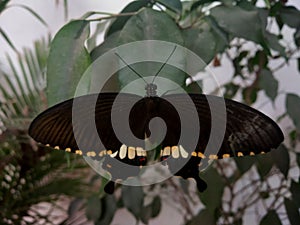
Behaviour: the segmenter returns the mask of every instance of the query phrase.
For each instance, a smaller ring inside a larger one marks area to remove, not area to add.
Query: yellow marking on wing
[[[107,152],[107,155],[111,155],[112,153],[112,151],[111,150],[107,150],[106,154]]]
[[[120,159],[124,159],[126,157],[127,153],[127,146],[123,144],[120,148],[119,155]]]
[[[137,154],[136,152],[137,156],[142,156],[143,154],[143,150],[144,152],[143,148],[139,147],[136,148]]]
[[[113,158],[117,156],[118,152],[117,150],[116,152],[115,152],[109,156]]]
[[[81,150],[76,150],[75,153],[79,155],[82,155],[83,154]]]
[[[103,151],[100,151],[98,155],[101,157],[104,157],[102,156],[106,155],[107,151],[105,150],[101,150]]]
[[[178,146],[172,146],[171,151],[173,159],[174,158],[179,158],[179,150]]]
[[[130,159],[134,159],[135,157],[135,148],[133,147],[128,147],[128,158]]]
[[[169,156],[171,153],[171,149],[168,145],[168,147],[165,147],[163,151],[163,156]]]
[[[202,158],[202,159],[206,158],[204,154],[202,152],[198,152],[198,157]]]
[[[87,151],[87,156],[91,157],[95,157],[96,155],[97,154],[93,151],[89,151],[88,153]]]
[[[223,156],[221,157],[225,158],[229,158],[230,156],[230,154],[223,154]]]
[[[239,157],[241,157],[245,155],[241,152],[238,152],[237,155]]]
[[[214,159],[218,159],[218,156],[214,154],[210,154],[212,155],[209,155],[209,159],[214,160]]]
[[[188,152],[180,145],[179,147],[180,153],[183,158],[187,158],[188,156]]]

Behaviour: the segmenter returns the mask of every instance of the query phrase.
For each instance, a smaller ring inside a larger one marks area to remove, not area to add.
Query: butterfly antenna
[[[171,53],[168,57],[167,59],[160,68],[156,74],[155,74],[153,79],[152,82],[153,83],[158,74],[159,74],[164,67],[167,63],[171,57],[174,53],[177,47],[176,45],[175,45]]]
[[[115,51],[115,56],[116,54],[118,58],[127,66],[139,77],[147,84],[149,84],[147,82],[135,69],[130,65],[116,52]]]

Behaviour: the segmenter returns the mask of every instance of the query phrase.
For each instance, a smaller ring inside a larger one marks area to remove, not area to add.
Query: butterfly
[[[124,180],[131,176],[137,176],[140,172],[141,168],[159,161],[168,166],[169,171],[174,175],[184,178],[194,178],[197,184],[197,188],[201,192],[207,188],[207,184],[199,176],[200,161],[265,153],[278,147],[284,138],[281,129],[273,120],[257,110],[241,103],[231,100],[216,96],[200,94],[184,93],[157,95],[157,86],[153,81],[166,64],[176,49],[176,46],[168,58],[155,75],[151,83],[147,83],[145,79],[140,75],[118,55],[123,62],[146,83],[145,89],[146,93],[144,97],[134,94],[113,92],[109,93],[89,94],[67,100],[51,107],[40,114],[31,122],[28,133],[36,141],[50,147],[85,156],[102,161],[102,168],[110,173],[112,179],[103,189],[108,193],[113,193],[115,185],[114,181],[118,179]]]
[[[112,177],[126,179],[127,175],[122,176],[122,165],[114,169],[113,160],[117,160],[133,166],[132,174],[136,176],[141,166],[147,165],[147,152],[142,144],[147,138],[152,137],[152,132],[159,132],[159,129],[149,129],[149,122],[154,118],[160,118],[164,121],[167,131],[159,144],[161,161],[169,160],[168,165],[171,172],[182,159],[187,162],[179,169],[173,173],[186,179],[191,177],[196,180],[199,191],[205,191],[206,183],[199,178],[199,165],[202,158],[218,159],[236,156],[253,155],[266,152],[278,147],[283,140],[283,135],[277,124],[271,119],[262,113],[248,106],[225,98],[226,116],[226,120],[223,138],[216,154],[207,155],[205,151],[208,144],[212,127],[212,111],[209,102],[218,102],[224,99],[220,97],[201,94],[172,94],[159,97],[155,94],[156,85],[149,83],[146,87],[148,94],[144,97],[127,93],[105,93],[86,95],[71,99],[55,105],[43,112],[34,119],[29,128],[29,135],[38,142],[52,147],[81,155],[85,155],[97,159],[104,159],[105,169],[110,170]],[[125,113],[129,112],[128,122],[132,135],[143,142],[136,142],[137,139],[127,136],[121,142],[115,133],[112,121],[112,111],[116,111],[118,118],[122,118]],[[179,139],[183,130],[193,136],[189,130],[194,122],[190,117],[191,107],[195,107],[200,128],[194,144],[194,149],[190,149],[189,139],[185,140]],[[180,117],[174,105],[179,106],[183,116],[188,119],[182,128]],[[114,183],[110,182],[105,189],[109,193],[113,192]],[[74,120],[74,103],[79,107],[75,108],[78,119]],[[95,124],[96,130],[89,130],[93,123]],[[191,99],[191,104],[187,104],[187,98]],[[114,107],[115,101],[119,103]]]

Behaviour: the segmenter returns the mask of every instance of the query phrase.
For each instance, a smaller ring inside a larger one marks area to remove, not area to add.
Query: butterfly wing
[[[130,106],[130,103],[138,101],[141,97],[129,94],[105,93],[98,94],[87,95],[68,100],[58,104],[48,109],[36,117],[31,124],[29,128],[29,135],[34,138],[37,142],[64,150],[75,152],[80,149],[83,154],[93,151],[95,151],[97,155],[101,150],[108,149],[113,151],[119,149],[122,144],[115,135],[111,122],[111,114],[112,106],[118,94],[118,100],[119,98],[117,109],[120,114]]]
[[[184,95],[178,94],[164,96],[164,98],[182,107],[178,108],[184,116],[188,118],[192,107],[195,107],[197,111],[200,127],[200,132],[198,144],[196,149],[193,149],[197,152],[201,151],[203,154],[206,147],[214,148],[215,154],[222,158],[223,155],[237,156],[239,153],[244,155],[257,154],[263,152],[267,152],[278,147],[283,140],[283,135],[281,130],[275,122],[264,114],[253,108],[235,101],[215,96],[196,94],[189,94],[189,95],[195,105],[188,104],[186,108]],[[221,141],[220,146],[214,145],[211,142],[209,147],[208,144],[210,138],[217,141]],[[192,119],[189,123],[193,123]]]

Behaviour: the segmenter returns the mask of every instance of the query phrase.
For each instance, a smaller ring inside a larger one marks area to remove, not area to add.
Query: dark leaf
[[[102,207],[101,201],[97,196],[93,196],[89,198],[88,197],[86,208],[86,215],[88,220],[96,221],[100,218]]]
[[[156,196],[155,196],[151,204],[148,205],[141,210],[141,216],[140,216],[143,223],[147,224],[150,219],[153,218],[157,217],[159,215],[161,208],[161,201],[160,197]]]
[[[285,208],[291,225],[299,225],[300,218],[299,211],[298,207],[297,207],[293,201],[287,198],[285,198],[284,201]]]
[[[237,6],[232,6],[228,7],[228,6],[221,5],[216,7],[211,10],[211,15],[215,18],[217,22],[220,27],[238,37],[239,37],[259,43],[262,41],[262,32],[264,29],[263,24],[260,18],[259,11],[248,11],[244,10]]]
[[[0,5],[0,13],[4,10],[6,6],[9,2],[11,0],[1,0]]]
[[[300,153],[296,153],[297,159],[297,163],[299,167],[300,165]]]
[[[66,99],[73,97],[79,81],[82,75],[90,64],[90,57],[84,46],[84,43],[88,37],[89,33],[89,25],[88,21],[78,20],[69,23],[59,30],[52,41],[48,59],[47,72],[47,98],[49,106],[53,105]]]
[[[261,154],[256,156],[257,159],[256,164],[258,172],[262,180],[265,176],[267,176],[268,175],[274,164],[274,162],[270,154]]]
[[[161,210],[161,198],[158,196],[156,196],[153,200],[152,205],[151,203],[152,208],[152,212],[151,217],[154,218],[158,216]]]
[[[300,27],[298,27],[295,32],[294,35],[294,40],[297,47],[300,47]]]
[[[180,0],[156,0],[154,1],[158,2],[163,5],[167,8],[177,13],[178,14],[180,14],[182,10],[182,5]]]
[[[94,61],[99,57],[110,50],[118,46],[119,45],[118,43],[120,32],[120,31],[114,33],[113,34],[106,38],[104,42],[103,42],[98,46],[91,51],[91,57],[92,61]]]
[[[242,175],[243,174],[245,173],[254,165],[256,161],[256,157],[235,157],[234,159],[238,169]]]
[[[140,217],[139,215],[141,221],[145,224],[148,224],[150,219],[151,219],[151,215],[152,211],[151,205],[147,205],[147,206],[142,208],[141,213]]]
[[[212,16],[208,15],[210,16],[206,16],[205,19],[210,26],[212,30],[212,32],[215,36],[215,41],[216,39],[217,46],[215,51],[218,53],[222,53],[229,45],[229,37],[228,33],[224,31],[225,30],[221,28]]]
[[[282,224],[278,215],[275,210],[270,210],[262,219],[260,222],[260,225],[280,225]]]
[[[109,26],[105,35],[105,39],[115,32],[122,30],[122,29],[128,20],[131,16],[119,16],[121,17],[117,17],[113,23]],[[129,3],[120,13],[127,13],[136,12],[142,8],[147,6],[149,3],[149,1],[144,0],[140,0],[138,1],[134,1]]]
[[[206,207],[208,211],[214,215],[215,210],[221,206],[222,202],[222,198],[225,185],[223,178],[221,176],[213,166],[208,167],[203,173],[200,174],[201,178],[202,179],[207,183],[208,187],[204,192],[200,194],[200,198],[202,202]]]
[[[186,47],[195,53],[207,64],[213,59],[216,53],[216,49],[217,45],[214,34],[211,32],[208,26],[204,26],[200,28],[193,28],[187,29],[183,31],[183,35],[185,44]]]
[[[255,55],[255,56],[250,58],[247,63],[249,71],[251,72],[255,71],[255,67],[260,66],[258,67],[265,68],[266,68],[268,63],[268,57],[264,51],[258,50]]]
[[[142,49],[136,48],[132,48],[128,51],[121,52],[121,49],[118,49],[121,57],[128,63],[132,64],[131,60],[141,60],[131,66],[144,77],[149,76],[153,76],[161,67],[161,62],[165,62],[172,52],[175,46],[171,44],[174,43],[182,45],[183,43],[181,32],[174,21],[165,13],[146,8],[136,15],[130,18],[120,33],[119,43],[126,43],[135,41],[150,40],[157,40],[153,41],[145,42]],[[181,70],[167,64],[164,68],[163,73],[159,74],[159,75],[171,80],[181,86],[185,84],[186,74]],[[137,76],[128,68],[123,68],[125,69],[119,72],[119,80],[121,87],[126,86],[131,80],[136,80]],[[184,66],[186,62],[185,54],[178,54],[179,48],[177,48],[175,54],[170,59],[172,61]],[[159,89],[166,90],[174,89],[174,87],[161,87]],[[153,61],[149,61],[149,56],[152,57]],[[148,58],[143,61],[142,58],[147,56]],[[168,43],[159,41],[167,41]],[[138,41],[134,47],[138,45]]]
[[[102,208],[102,212],[100,217],[96,223],[95,224],[97,225],[110,224],[114,216],[117,209],[117,204],[115,199],[113,195],[106,195],[105,197],[101,199]]]
[[[252,104],[256,101],[257,97],[258,88],[248,87],[246,87],[242,92],[243,99],[247,105],[251,105]]]
[[[279,11],[279,13],[281,17],[282,22],[293,28],[298,28],[300,25],[300,11],[296,8],[293,6],[285,6],[287,7],[282,7]]]
[[[299,132],[300,130],[300,116],[299,118],[300,112],[300,97],[295,94],[287,94],[286,99],[286,106],[287,112],[289,116],[292,120],[295,125],[296,128]]]
[[[143,190],[141,186],[129,186],[123,185],[122,188],[122,200],[124,204],[124,206],[136,217],[134,218],[139,218],[141,214],[143,208],[144,194]]]
[[[292,195],[292,199],[294,203],[295,203],[298,208],[300,208],[300,183],[296,183],[296,182],[292,180],[291,184],[290,189]]]
[[[268,97],[274,102],[275,99],[278,93],[278,82],[274,77],[271,71],[266,69],[262,69],[260,75],[259,80],[259,84],[261,88],[262,89],[263,89]]]
[[[285,48],[279,43],[279,39],[278,36],[268,32],[265,32],[264,36],[265,36],[267,43],[268,47],[278,52],[282,57],[286,57]]]
[[[211,212],[207,209],[204,209],[200,211],[200,213],[190,220],[186,225],[197,225],[201,224],[210,225],[216,225],[216,220]]]
[[[274,150],[270,153],[272,158],[273,158],[275,164],[279,169],[283,175],[284,175],[286,179],[287,177],[290,166],[290,157],[288,151],[288,149],[282,144],[275,150]]]
[[[131,17],[125,25],[121,31],[120,36],[120,43],[126,43],[134,41],[145,40],[160,40],[172,42],[179,44],[184,43],[182,38],[181,33],[175,22],[165,13],[153,10],[154,9],[145,8],[136,15]]]

